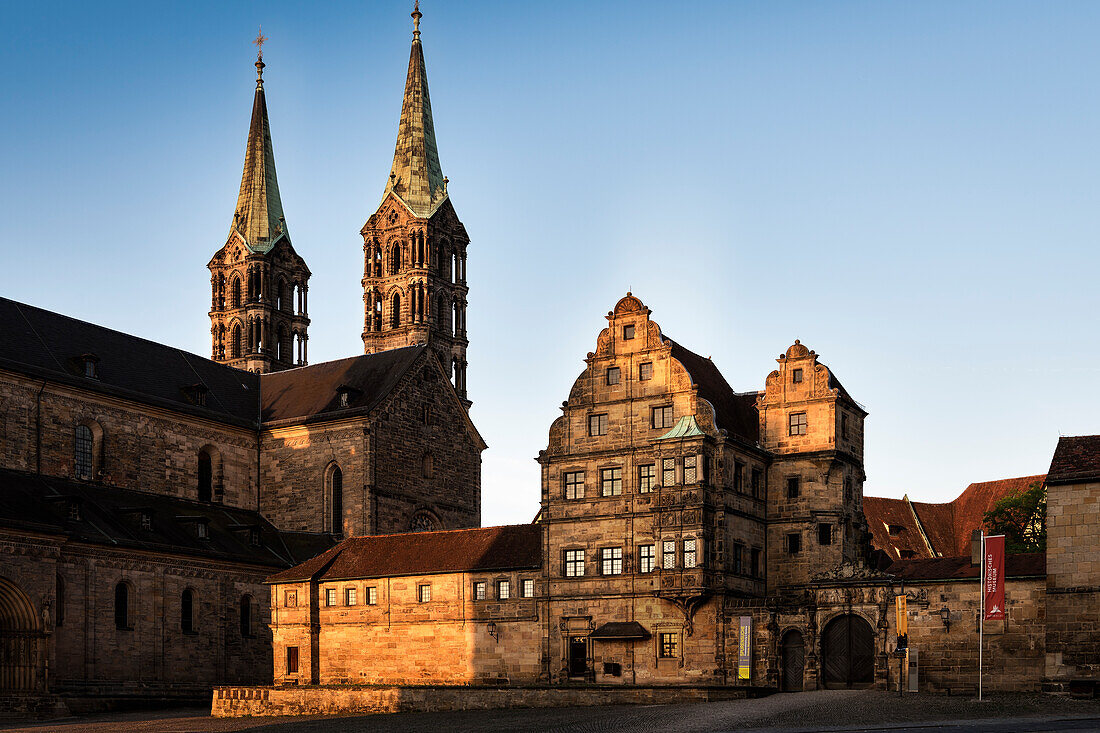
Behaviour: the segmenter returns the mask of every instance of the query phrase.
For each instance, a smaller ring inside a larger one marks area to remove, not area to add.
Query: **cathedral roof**
[[[413,14],[415,25],[394,157],[386,193],[392,192],[418,217],[429,217],[447,197],[446,182],[441,170],[434,129],[424,57],[419,28],[420,13],[417,8]]]
[[[339,410],[352,414],[369,412],[391,393],[402,377],[426,351],[426,346],[411,346],[367,355],[363,355],[286,370],[263,374],[260,379],[262,391],[262,418],[265,423],[294,419],[306,419]],[[348,402],[346,406],[339,403],[341,389],[348,392]]]
[[[267,578],[269,583],[295,582],[308,580],[323,581],[478,571],[539,568],[542,562],[542,525],[524,524],[457,530],[381,535],[349,538],[326,552],[299,565]]]
[[[253,252],[268,252],[279,239],[286,236],[286,228],[276,174],[274,155],[262,76],[263,62],[259,59],[256,64],[259,72],[247,142],[245,159],[240,189],[230,233],[230,239],[238,235]]]
[[[257,375],[232,368],[182,350],[0,297],[0,367],[88,390],[127,398],[254,429],[258,423],[260,381]],[[95,361],[95,377],[84,376],[85,358]],[[201,404],[191,396],[196,385],[205,388],[205,397]]]
[[[105,485],[0,469],[0,526],[17,529],[65,536],[71,541],[128,549],[248,563],[271,567],[290,567],[331,547],[334,541],[331,535],[299,532],[281,533],[257,511]],[[205,536],[199,537],[198,524],[205,524]]]

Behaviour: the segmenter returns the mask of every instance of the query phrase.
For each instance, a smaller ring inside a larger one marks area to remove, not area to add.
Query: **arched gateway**
[[[858,615],[846,614],[833,619],[825,627],[822,636],[822,674],[824,687],[830,689],[871,687],[874,680],[874,633],[869,623]]]
[[[0,578],[0,692],[36,690],[38,686],[37,669],[43,635],[39,619],[30,600],[17,586],[4,578]]]

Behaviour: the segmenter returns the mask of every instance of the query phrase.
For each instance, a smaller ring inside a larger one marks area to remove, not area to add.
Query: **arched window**
[[[438,299],[438,304],[436,316],[438,322],[436,327],[440,330],[450,335],[447,320],[448,310],[445,297],[441,294]]]
[[[335,534],[339,535],[343,535],[343,499],[342,470],[337,466],[333,466],[330,476],[331,515],[330,520],[331,531]]]
[[[232,307],[235,308],[240,307],[241,303],[241,290],[242,288],[240,276],[235,274],[233,277],[230,288],[230,302]]]
[[[373,275],[377,277],[381,277],[383,273],[382,260],[382,251],[380,246],[375,246],[373,257]]]
[[[394,293],[391,303],[391,328],[398,328],[401,324],[401,298],[399,293]]]
[[[391,246],[390,267],[390,274],[397,274],[401,268],[401,248],[400,243],[396,243]]]
[[[91,480],[93,473],[93,448],[94,444],[92,430],[86,425],[77,425],[75,433],[75,456],[74,461],[76,478],[84,480]]]
[[[235,323],[232,328],[229,347],[229,354],[230,358],[240,358],[242,351],[242,331],[240,323]]]
[[[240,633],[242,637],[248,638],[253,636],[252,613],[253,596],[246,594],[241,597],[240,603],[239,620]]]
[[[434,471],[433,459],[431,453],[425,453],[422,458],[422,475],[426,478],[432,478]]]
[[[198,489],[197,493],[199,501],[208,502],[212,500],[213,467],[210,453],[205,450],[201,450],[198,456]]]
[[[130,630],[130,611],[129,602],[130,590],[129,585],[125,582],[120,582],[116,585],[115,592],[115,605],[114,607],[116,628],[120,630]]]
[[[436,528],[436,523],[432,515],[425,511],[421,511],[414,516],[410,524],[410,530],[413,532],[423,532],[434,531]]]
[[[180,614],[180,627],[182,632],[186,634],[190,634],[194,633],[194,592],[190,589],[185,589],[181,595]]]

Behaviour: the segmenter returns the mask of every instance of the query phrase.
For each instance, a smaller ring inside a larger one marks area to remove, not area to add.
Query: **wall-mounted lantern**
[[[949,608],[945,605],[938,612],[941,619],[946,629],[949,630],[950,628],[950,612]]]
[[[490,621],[487,626],[487,631],[488,635],[494,639],[494,641],[499,641],[499,633],[496,625],[494,621]]]

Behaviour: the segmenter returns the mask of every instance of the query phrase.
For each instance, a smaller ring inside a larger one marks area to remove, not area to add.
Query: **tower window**
[[[803,371],[800,367],[792,370],[792,383],[798,384],[803,382]]]
[[[800,494],[800,477],[787,477],[787,499],[797,499]]]
[[[800,553],[801,547],[801,536],[796,533],[786,535],[786,547],[788,555],[796,555]]]
[[[330,522],[331,530],[334,534],[339,535],[343,534],[343,499],[342,470],[337,466],[333,466],[330,478],[331,512]]]
[[[85,425],[77,425],[75,432],[75,456],[74,461],[76,478],[89,481],[92,477],[93,457],[93,438],[91,429]]]
[[[606,378],[606,383],[609,385],[616,385],[620,383],[620,376],[621,372],[619,367],[611,367],[607,369]]]
[[[602,436],[607,434],[608,430],[608,414],[594,414],[589,416],[589,436]]]
[[[832,525],[827,523],[820,523],[818,526],[818,536],[819,544],[823,546],[827,546],[832,544]]]
[[[623,326],[623,340],[630,340],[634,339],[635,335],[635,325],[632,324]]]
[[[807,415],[805,412],[789,413],[789,435],[794,436],[807,434],[808,430]]]

